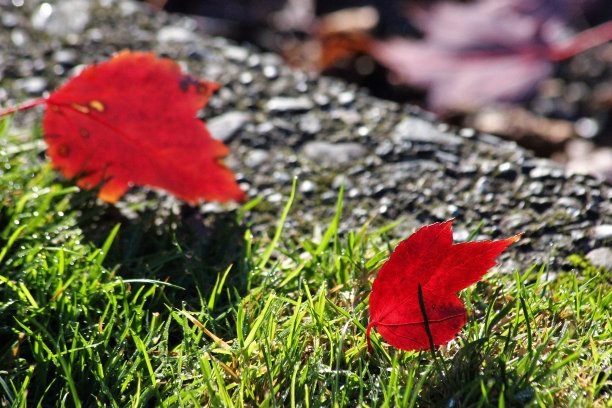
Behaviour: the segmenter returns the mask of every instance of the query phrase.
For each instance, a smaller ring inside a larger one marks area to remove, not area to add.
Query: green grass
[[[373,335],[374,355],[367,353],[365,331],[368,321],[368,297],[372,279],[396,243],[387,235],[394,225],[375,232],[365,227],[343,237],[336,234],[342,206],[339,199],[337,215],[319,237],[285,238],[282,214],[277,231],[269,236],[254,236],[239,222],[242,211],[207,217],[187,207],[170,212],[158,207],[155,197],[121,207],[99,203],[93,192],[79,191],[70,181],[62,181],[45,160],[39,134],[8,132],[4,121],[0,139],[0,406],[179,406],[240,407],[445,406],[449,407],[578,406],[606,406],[612,394],[611,275],[576,256],[576,269],[570,272],[552,271],[541,265],[503,277],[493,269],[482,281],[460,294],[469,308],[469,322],[455,340],[438,350],[434,361],[428,352],[404,352],[391,348],[377,334]],[[556,280],[544,279],[558,273]]]

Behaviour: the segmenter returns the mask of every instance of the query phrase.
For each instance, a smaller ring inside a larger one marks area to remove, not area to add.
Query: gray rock
[[[279,72],[277,67],[272,65],[267,65],[263,67],[262,71],[265,77],[269,79],[274,79],[278,78]]]
[[[158,42],[165,43],[186,43],[193,42],[197,36],[191,31],[183,27],[177,26],[167,26],[161,28],[157,33],[156,37]]]
[[[307,194],[309,194],[313,193],[316,189],[316,185],[313,181],[309,180],[304,180],[299,186],[298,188],[300,192]]]
[[[284,185],[285,184],[289,183],[292,179],[291,175],[288,173],[279,171],[275,171],[273,174],[273,179],[275,183]]]
[[[527,194],[532,196],[536,196],[541,195],[544,189],[544,185],[543,183],[538,181],[535,181],[528,184],[527,189]]]
[[[488,178],[483,176],[483,177],[478,178],[473,188],[474,193],[481,195],[485,195],[486,193],[490,192],[491,188],[491,183]]]
[[[528,214],[521,212],[518,212],[505,216],[502,220],[500,227],[504,229],[515,231],[520,231],[526,228],[532,220]]]
[[[375,153],[379,156],[384,157],[389,155],[393,152],[395,145],[391,141],[387,140],[385,140],[376,148]]]
[[[597,248],[590,251],[586,256],[586,257],[592,265],[599,267],[603,267],[609,271],[612,271],[612,248],[606,247],[600,247],[602,248]]]
[[[332,182],[331,187],[335,190],[339,190],[342,185],[344,184],[344,188],[346,191],[351,190],[354,186],[354,185],[351,180],[344,175],[340,174],[336,176]]]
[[[348,125],[354,125],[361,122],[361,117],[359,113],[351,110],[345,109],[338,109],[331,111],[331,118],[338,119]]]
[[[26,45],[26,44],[29,40],[29,37],[27,33],[23,30],[19,28],[14,28],[16,29],[11,30],[11,41],[14,45],[18,47],[22,47]]]
[[[469,176],[473,176],[477,174],[478,168],[476,165],[470,164],[463,164],[458,167],[459,174],[467,177]]]
[[[329,166],[343,165],[363,157],[367,154],[367,151],[363,145],[355,143],[331,143],[323,141],[314,141],[306,143],[301,151],[303,155],[310,160],[320,165]]]
[[[529,176],[532,179],[542,179],[550,177],[551,173],[551,169],[547,167],[536,167],[530,171]]]
[[[347,105],[351,103],[355,100],[355,95],[353,92],[349,91],[343,91],[345,92],[341,92],[338,96],[338,103],[341,105]]]
[[[447,132],[440,131],[434,123],[415,117],[406,117],[399,122],[392,131],[391,137],[396,143],[400,143],[404,141],[427,142],[429,143],[444,144],[452,146],[456,146],[462,143],[462,140],[458,137]]]
[[[0,22],[4,27],[8,28],[12,28],[16,27],[20,24],[20,20],[18,15],[7,11],[8,12],[3,12],[3,13],[0,17]]]
[[[317,115],[313,114],[306,114],[300,119],[299,124],[299,129],[303,132],[307,134],[318,134],[321,130],[321,122]]]
[[[29,95],[40,95],[46,90],[48,83],[46,79],[42,77],[34,76],[33,77],[21,79],[17,80],[15,86]]]
[[[247,60],[249,53],[245,48],[229,44],[226,44],[223,50],[224,55],[231,60],[238,62],[242,62]]]
[[[70,67],[75,65],[78,58],[77,52],[71,49],[62,49],[57,51],[53,55],[53,59],[58,63]]]
[[[63,0],[62,2],[52,3],[45,2],[40,5],[32,16],[31,21],[34,28],[38,30],[43,31],[50,35],[59,36],[66,36],[70,34],[81,34],[91,20],[92,1],[84,0]]]
[[[251,120],[251,116],[249,113],[240,111],[231,111],[209,119],[206,121],[207,127],[212,136],[213,137],[224,142],[228,141]]]
[[[570,208],[580,208],[582,205],[581,201],[571,197],[561,197],[556,201],[556,205],[563,207]]]
[[[593,234],[595,239],[598,240],[604,240],[612,238],[612,224],[603,224],[601,225],[595,226],[593,229]]]
[[[500,164],[497,169],[497,177],[503,178],[511,181],[517,178],[518,173],[517,171],[512,164],[513,163],[505,162],[501,164]]]
[[[328,96],[321,93],[315,93],[313,97],[314,102],[318,105],[322,107],[327,107],[330,103],[330,99]]]
[[[253,74],[250,72],[242,72],[244,73],[240,74],[239,80],[241,84],[247,85],[253,82],[254,78]]]
[[[267,201],[274,204],[280,204],[285,198],[281,193],[275,192],[266,197]]]
[[[260,149],[252,149],[247,155],[244,161],[246,166],[252,168],[256,168],[262,165],[268,160],[270,155],[268,151]]]
[[[143,13],[146,11],[143,4],[141,2],[131,1],[121,1],[118,5],[118,10],[122,17],[130,17],[139,13]]]
[[[435,158],[442,163],[449,164],[457,164],[460,158],[454,153],[449,153],[439,150],[440,151],[435,151],[434,154]]]
[[[296,112],[307,111],[313,108],[314,105],[310,97],[305,96],[293,98],[291,97],[275,97],[267,101],[266,105],[266,109],[271,112]]]
[[[529,174],[530,178],[535,179],[559,179],[564,177],[564,171],[556,166],[552,162],[537,166],[531,170]]]

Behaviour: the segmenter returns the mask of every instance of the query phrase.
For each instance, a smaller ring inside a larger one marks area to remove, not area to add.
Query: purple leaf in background
[[[499,101],[514,102],[529,96],[539,82],[551,73],[553,66],[549,45],[567,35],[567,20],[589,0],[481,0],[470,4],[440,3],[418,14],[416,18],[425,35],[423,41],[399,38],[376,42],[371,49],[372,55],[383,65],[389,68],[397,81],[428,89],[428,106],[437,113],[452,110],[470,111],[492,102]]]
[[[396,76],[396,80],[429,89],[427,102],[430,109],[439,112],[454,109],[469,111],[492,101],[516,101],[526,96],[532,91],[539,81],[549,75],[553,67],[549,61],[533,55],[524,55],[511,51],[459,53],[441,50],[426,43],[402,39],[396,39],[377,44],[373,51],[376,58],[390,69]]]

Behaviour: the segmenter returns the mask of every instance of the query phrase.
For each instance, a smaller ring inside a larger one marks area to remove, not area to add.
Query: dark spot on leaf
[[[65,144],[63,144],[59,146],[57,152],[60,157],[64,157],[64,158],[68,156],[70,152],[70,147]]]
[[[208,94],[209,88],[205,83],[202,83],[200,82],[197,87],[196,90],[198,94],[200,94],[204,95]]]
[[[188,92],[190,86],[193,86],[195,90],[198,94],[207,95],[209,90],[209,88],[207,84],[203,82],[192,76],[186,75],[181,80],[179,84],[180,88],[183,92]]]
[[[88,130],[84,128],[80,128],[79,130],[79,134],[81,137],[86,139],[89,138],[90,134]]]
[[[189,87],[190,81],[191,79],[188,77],[183,77],[180,82],[179,85],[181,91],[186,92],[187,92]]]

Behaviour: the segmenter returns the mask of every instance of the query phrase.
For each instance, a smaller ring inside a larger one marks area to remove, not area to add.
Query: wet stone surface
[[[455,239],[463,239],[484,219],[478,239],[501,239],[524,231],[524,237],[499,258],[503,272],[528,268],[535,262],[549,262],[556,272],[569,269],[568,254],[588,254],[599,262],[608,262],[612,238],[612,186],[589,176],[567,174],[548,160],[539,159],[512,143],[468,129],[450,129],[426,112],[369,96],[365,91],[339,81],[289,69],[277,55],[261,53],[250,46],[240,46],[220,38],[211,38],[198,33],[198,23],[190,18],[153,12],[146,5],[125,0],[70,1],[70,14],[64,8],[33,0],[17,8],[8,0],[0,0],[0,104],[11,105],[53,90],[86,64],[102,61],[120,49],[149,50],[174,59],[196,76],[222,84],[200,116],[211,125],[209,129],[228,144],[232,153],[225,160],[250,198],[263,197],[263,202],[245,217],[255,235],[272,231],[289,194],[293,177],[299,177],[296,202],[287,222],[286,234],[311,234],[316,224],[324,228],[333,216],[339,188],[344,183],[345,193],[341,232],[359,228],[373,216],[372,229],[403,217],[405,221],[391,232],[399,238],[422,225],[455,217]],[[159,212],[179,209],[174,197],[158,193]],[[152,195],[145,189],[133,189],[116,207],[125,208],[125,204]],[[16,126],[24,126],[40,118],[40,110],[24,112],[15,118]],[[238,206],[203,203],[200,211],[207,213],[232,210]]]

